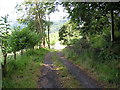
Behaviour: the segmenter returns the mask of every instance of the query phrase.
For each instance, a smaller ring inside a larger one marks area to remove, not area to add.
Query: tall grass
[[[117,60],[107,60],[103,62],[103,60],[101,60],[98,58],[96,58],[96,54],[92,51],[88,50],[83,50],[85,51],[79,54],[77,54],[71,49],[67,48],[63,50],[65,56],[75,64],[79,66],[84,68],[84,69],[88,71],[94,75],[94,77],[100,81],[107,87],[118,87],[119,83],[120,85],[119,73],[120,73],[118,69],[118,65],[119,61]]]
[[[20,55],[17,56],[17,60],[16,61],[12,58],[8,58],[9,60],[7,61],[9,61],[7,65],[7,73],[5,78],[3,78],[3,88],[36,88],[38,87],[37,84],[38,79],[40,75],[40,71],[41,65],[42,64],[44,59],[44,55],[49,51],[47,50],[42,48],[38,50],[30,50],[24,53],[22,56]]]

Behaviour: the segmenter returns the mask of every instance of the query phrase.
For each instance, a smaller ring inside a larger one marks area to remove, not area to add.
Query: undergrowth
[[[5,88],[36,88],[38,87],[37,84],[38,79],[40,75],[40,71],[41,65],[42,64],[44,59],[44,55],[48,52],[48,50],[41,48],[42,49],[34,50],[29,50],[22,55],[17,55],[17,59],[16,61],[12,58],[14,57],[10,57],[8,58],[7,69],[6,77],[3,78],[3,83],[2,87]]]
[[[118,87],[118,86],[120,83],[119,73],[120,73],[118,69],[119,69],[119,61],[117,60],[101,60],[101,58],[97,58],[96,53],[94,51],[87,49],[85,51],[85,48],[82,52],[78,53],[74,53],[76,52],[74,50],[69,48],[65,48],[63,51],[64,55],[75,64],[82,67],[94,75],[94,77],[95,77],[102,82],[103,82],[105,87],[116,87],[114,88]]]

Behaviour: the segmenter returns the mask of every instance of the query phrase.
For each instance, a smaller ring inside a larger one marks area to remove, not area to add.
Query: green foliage
[[[84,25],[83,26],[81,29],[81,33],[85,36],[89,34],[99,34],[103,33],[106,28],[109,28],[109,31],[111,34],[111,37],[114,38],[114,32],[119,31],[118,27],[119,29],[118,23],[119,25],[120,20],[118,19],[120,10],[119,9],[120,3],[113,2],[109,3],[111,2],[94,3],[89,2],[89,3],[72,2],[63,2],[62,4],[68,12],[69,14],[69,16],[72,22],[77,23],[77,26],[80,27],[80,25]],[[114,20],[112,20],[112,14],[110,13],[113,13]],[[109,27],[111,27],[110,24],[112,25],[112,28]],[[110,31],[110,29],[112,29],[111,33]],[[118,39],[116,36],[115,39]],[[111,24],[114,23],[116,24]],[[115,31],[114,29],[115,27]],[[111,40],[112,42],[112,39]]]
[[[17,13],[18,13],[22,14],[20,13],[25,10],[25,12],[28,12],[24,14],[17,20],[21,23],[24,24],[26,24],[29,29],[29,30],[37,32],[41,37],[40,36],[40,40],[41,44],[40,42],[39,45],[40,47],[43,43],[43,46],[45,46],[45,40],[46,36],[45,33],[46,27],[51,23],[46,22],[47,20],[46,21],[46,16],[50,14],[50,13],[55,11],[55,7],[54,2],[37,2],[39,1],[28,2],[24,1],[23,3],[19,4],[16,5]]]
[[[110,35],[109,37],[110,33],[111,32],[108,32],[107,28],[106,31],[102,32],[104,33],[102,34],[89,35],[89,43],[91,47],[91,48],[95,50],[96,54],[98,57],[99,58],[101,58],[103,60],[118,60],[120,56],[118,55],[120,55],[118,51],[119,47],[120,49],[119,45],[120,45],[119,41],[115,40],[117,41],[113,44],[114,43],[110,42]],[[115,36],[116,38],[116,35]]]
[[[118,87],[119,83],[120,85],[119,78],[119,73],[120,73],[118,69],[119,68],[118,63],[119,65],[118,61],[119,62],[118,60],[112,60],[102,61],[100,57],[99,59],[96,55],[97,55],[95,51],[94,53],[94,50],[88,49],[83,49],[83,51],[78,54],[77,52],[76,54],[73,48],[65,48],[63,52],[64,52],[64,55],[70,59],[73,63],[81,66],[85,69],[89,71],[92,75],[95,75],[93,76],[98,78],[97,79],[101,81],[105,84],[108,84],[106,85],[107,89],[109,87]]]
[[[48,51],[48,50],[42,48],[38,50],[34,50],[32,49],[24,53],[24,55],[20,56],[22,55],[18,55],[18,57],[16,61],[16,63],[13,58],[14,57],[10,58],[9,56],[8,61],[9,61],[8,64],[8,69],[7,76],[3,78],[3,88],[38,88],[37,83],[36,83],[38,80],[38,76],[40,76],[40,72],[39,72],[41,68],[41,64],[43,64],[44,56]],[[36,57],[36,61],[34,60]]]
[[[3,54],[7,54],[9,50],[8,43],[9,34],[10,26],[8,19],[8,15],[5,15],[5,17],[1,17],[0,30],[0,44],[2,51]]]
[[[116,26],[115,28],[116,28],[114,32],[115,32],[115,40],[113,44],[110,40],[110,33],[111,35],[110,29],[111,29],[109,21],[108,23],[108,18],[104,17],[102,17],[98,19],[93,19],[90,23],[86,25],[86,24],[80,29],[83,36],[83,38],[79,40],[64,50],[64,54],[69,58],[73,61],[73,63],[81,66],[88,70],[92,73],[96,74],[97,78],[103,82],[108,84],[113,85],[113,87],[117,87],[118,86],[120,82],[119,83],[119,78],[118,73],[119,73],[118,69],[120,68],[118,63],[119,63],[118,61],[120,57],[119,51],[117,50],[120,50],[120,44],[119,40],[120,36],[119,34],[119,30]],[[108,87],[111,87],[111,86],[108,85]],[[87,30],[84,32],[82,31]],[[117,21],[116,24],[118,24]],[[115,17],[117,20],[116,16]]]
[[[118,40],[120,36],[120,32],[119,31],[115,31],[115,36]]]
[[[69,45],[75,43],[76,39],[80,39],[80,32],[77,28],[77,24],[70,22],[69,22],[65,24],[60,28],[59,33],[59,38],[60,36],[59,40],[62,41],[63,44],[68,44]]]
[[[107,42],[105,40],[104,36],[102,35],[98,35],[94,36],[91,36],[90,43],[91,41],[91,46],[94,48],[102,48],[106,46],[105,42],[106,44]]]
[[[82,35],[84,36],[82,37],[87,39],[83,39],[79,40],[75,38],[74,40],[69,40],[71,39],[71,35],[68,33],[67,28],[70,26],[65,25],[61,28],[61,30],[59,34],[60,38],[60,40],[64,40],[64,43],[68,43],[68,46],[71,42],[72,46],[74,44],[73,41],[75,41],[74,51],[76,52],[85,51],[83,50],[87,48],[87,49],[91,48],[94,52],[95,51],[97,57],[101,58],[103,60],[116,60],[118,59],[120,54],[119,54],[117,49],[119,49],[120,42],[119,41],[120,36],[118,27],[119,29],[118,23],[119,25],[119,18],[118,20],[119,15],[118,13],[120,12],[118,7],[120,3],[88,3],[70,2],[63,2],[62,4],[68,12],[69,14],[70,19],[73,24],[71,26],[74,26],[79,28],[81,34]],[[112,10],[114,11],[113,13],[115,25],[116,26],[111,28],[111,14]],[[111,38],[113,35],[115,39],[113,44],[111,41]],[[112,32],[114,32],[114,34],[110,31],[112,28],[116,29]],[[78,32],[73,29],[71,30],[76,33]],[[70,32],[74,35],[72,36],[75,36],[73,32]],[[81,35],[79,34],[79,35],[77,37]],[[80,26],[81,25],[83,26]]]
[[[39,39],[39,35],[34,32],[32,32],[29,30],[27,29],[29,28],[24,28],[22,29],[18,29],[13,31],[9,39],[9,46],[11,47],[11,51],[15,51],[15,52],[23,49],[30,48],[34,47],[37,43],[38,44]]]

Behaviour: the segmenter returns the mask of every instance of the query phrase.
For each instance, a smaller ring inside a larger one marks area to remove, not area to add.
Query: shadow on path
[[[44,64],[41,70],[42,76],[42,78],[41,76],[38,82],[39,82],[39,88],[60,88],[61,86],[58,79],[58,75],[57,74],[55,69],[54,71],[54,67],[52,63],[51,56],[52,56],[51,53],[48,53],[45,57]]]

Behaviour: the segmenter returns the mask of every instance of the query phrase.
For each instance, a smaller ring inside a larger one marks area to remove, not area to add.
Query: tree
[[[99,22],[100,19],[104,17],[104,18],[107,17],[108,21],[107,19],[107,24],[105,21],[105,24],[103,19],[103,23],[100,24],[104,25],[100,27],[104,28],[102,27],[106,26],[107,28],[109,23],[110,26],[109,21],[110,17],[111,19],[111,41],[114,41],[114,31],[115,33],[114,28],[115,28],[114,25],[114,20],[115,20],[114,16],[117,17],[115,16],[119,16],[119,11],[120,13],[119,9],[120,3],[116,2],[113,3],[112,1],[112,3],[108,2],[104,2],[88,3],[72,2],[64,2],[62,3],[66,10],[68,11],[69,15],[69,16],[73,22],[77,22],[79,27],[81,23],[82,25],[84,22],[84,27],[82,28],[82,32],[86,34],[84,35],[86,35],[90,32],[92,31],[93,32],[97,32],[96,31],[95,29],[94,31],[90,28],[92,27],[90,26],[92,21],[96,19]],[[108,15],[110,14],[111,16]]]
[[[14,52],[14,58],[16,61],[16,52],[24,49],[32,48],[37,44],[38,44],[39,39],[39,35],[34,32],[31,32],[30,29],[29,31],[27,27],[22,29],[19,28],[14,30],[9,38],[9,46],[11,47],[11,51]]]
[[[59,33],[59,40],[62,41],[63,44],[71,45],[71,44],[75,43],[77,39],[80,39],[80,32],[78,28],[77,29],[77,24],[75,23],[73,23],[69,21],[69,22],[66,23],[60,28]]]
[[[50,18],[49,16],[48,28],[48,46],[50,49]]]
[[[18,13],[22,11],[28,12],[25,14],[27,15],[24,15],[18,19],[20,23],[26,24],[27,26],[35,30],[32,31],[36,31],[41,37],[40,38],[41,43],[39,43],[39,47],[41,47],[42,44],[45,48],[45,40],[46,36],[45,33],[46,27],[45,29],[46,25],[46,22],[45,24],[46,20],[46,14],[49,14],[54,11],[55,5],[54,7],[54,2],[40,2],[37,0],[32,1],[34,2],[25,2],[21,4],[16,6]]]
[[[86,40],[89,46],[90,46],[95,50],[98,55],[102,57],[103,54],[103,58],[107,58],[108,60],[108,55],[110,60],[112,58],[112,56],[119,55],[118,50],[116,50],[120,48],[115,46],[118,45],[118,47],[120,43],[119,38],[120,40],[120,35],[119,28],[120,26],[118,25],[120,21],[118,18],[120,17],[120,3],[118,2],[103,2],[89,3],[71,2],[63,2],[63,5],[67,11],[68,11],[70,20],[75,23],[76,22],[77,22],[77,26],[80,28],[80,32],[83,36],[85,42]]]
[[[4,68],[3,66],[4,73],[3,71],[4,77],[6,72],[7,66],[7,55],[9,51],[8,41],[9,35],[10,25],[8,19],[8,15],[5,15],[5,17],[1,17],[1,21],[0,19],[1,22],[0,27],[1,25],[0,30],[0,38],[1,44],[0,42],[1,46],[0,44],[2,51],[2,52],[4,59]]]
[[[45,23],[47,31],[47,40],[48,48],[50,48],[50,26],[54,23],[50,21],[50,17],[51,16],[47,15],[49,20],[47,21],[45,21]]]

